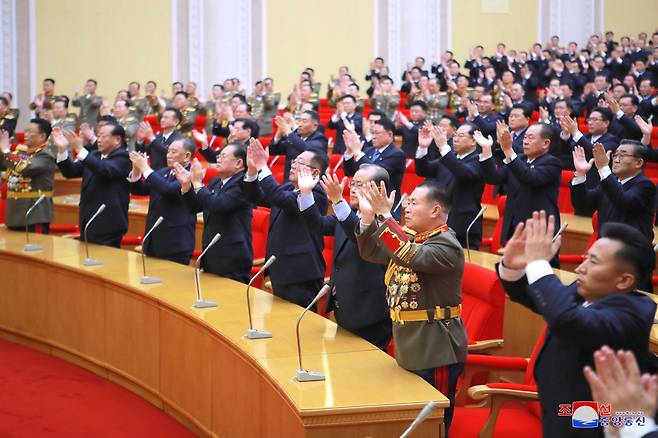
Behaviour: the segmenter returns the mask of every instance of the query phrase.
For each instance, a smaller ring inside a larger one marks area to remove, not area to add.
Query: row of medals
[[[418,308],[417,295],[420,291],[421,287],[418,282],[418,275],[409,268],[401,267],[397,267],[394,276],[388,288],[388,303],[390,308],[396,310],[405,310],[410,309],[414,310]],[[409,293],[410,297],[407,296]]]

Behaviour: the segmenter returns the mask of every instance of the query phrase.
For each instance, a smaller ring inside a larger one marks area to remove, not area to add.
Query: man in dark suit
[[[298,169],[303,166],[311,170],[314,177],[324,174],[328,165],[328,159],[322,152],[311,150],[303,151],[293,160],[290,173],[290,182],[280,185],[276,181],[267,167],[268,154],[257,140],[252,140],[248,149],[247,162],[247,172],[244,178],[243,191],[249,201],[271,208],[270,221],[266,247],[267,258],[274,254],[278,259],[269,270],[274,294],[280,297],[303,307],[309,305],[322,286],[326,266],[322,255],[323,245],[322,232],[310,230],[301,219],[297,200],[298,184]],[[320,187],[315,187],[312,191],[315,203],[322,214],[326,214],[327,204],[327,196]]]
[[[293,160],[304,151],[312,151],[326,155],[327,153],[328,141],[324,134],[319,131],[320,120],[317,112],[313,111],[305,111],[300,115],[297,129],[293,131],[292,127],[281,117],[277,116],[275,120],[278,127],[278,131],[269,147],[269,151],[270,155],[285,155],[284,182],[288,182]]]
[[[300,193],[298,200],[302,220],[310,230],[334,237],[334,246],[331,279],[332,290],[327,303],[327,311],[333,311],[338,325],[370,342],[385,352],[391,339],[391,323],[386,296],[386,287],[384,283],[385,266],[368,262],[360,257],[354,231],[359,221],[357,192],[366,184],[371,181],[378,185],[382,182],[387,186],[389,182],[387,171],[377,165],[365,165],[356,172],[350,183],[350,199],[348,204],[343,197],[343,188],[335,175],[323,175],[321,184],[333,205],[333,215],[322,216],[314,201],[312,190],[319,180],[306,169],[300,169],[299,185]]]
[[[488,93],[483,95],[474,103],[468,100],[466,104],[468,112],[466,120],[475,124],[486,138],[488,135],[495,136],[496,132],[496,123],[502,119],[495,111],[495,106],[493,102],[493,97]]]
[[[652,181],[644,175],[645,158],[647,154],[647,148],[639,142],[632,140],[623,140],[612,157],[612,171],[609,166],[610,160],[601,143],[596,143],[593,148],[594,159],[587,161],[583,147],[576,147],[573,155],[575,171],[574,178],[571,183],[571,194],[573,206],[583,205],[587,208],[598,211],[599,227],[608,222],[615,222],[624,223],[634,227],[644,235],[647,242],[651,243],[654,237],[653,228],[653,217],[656,206],[656,188]],[[588,189],[585,184],[586,174],[595,165],[600,179],[600,184],[594,188]]]
[[[178,124],[182,121],[182,116],[179,110],[170,107],[165,109],[160,119],[161,132],[155,135],[149,123],[147,122],[141,122],[137,133],[136,140],[135,150],[139,152],[145,152],[150,156],[150,160],[151,167],[155,170],[159,170],[167,167],[167,161],[166,157],[169,145],[174,141],[184,137],[177,129]]]
[[[591,93],[584,98],[585,102],[584,108],[589,115],[597,106],[598,108],[600,101],[605,100],[605,93],[608,92],[609,88],[608,76],[604,74],[597,74],[593,80],[594,84],[594,88]]]
[[[248,283],[253,262],[252,231],[252,216],[253,204],[244,196],[242,188],[246,164],[246,149],[243,144],[229,143],[222,150],[218,156],[217,167],[218,176],[209,182],[207,188],[203,183],[204,171],[195,159],[189,173],[185,171],[181,165],[176,165],[176,175],[182,187],[183,199],[189,210],[195,213],[203,210],[204,220],[203,243],[204,249],[218,232],[222,237],[209,251],[201,261],[204,271],[209,272],[244,283]]]
[[[63,134],[55,135],[54,142],[58,149],[57,164],[63,176],[67,178],[82,177],[82,182],[79,207],[80,211],[79,227],[82,234],[86,224],[103,203],[107,206],[89,227],[87,237],[89,242],[120,248],[121,239],[128,227],[129,184],[127,178],[132,166],[125,145],[125,130],[119,125],[108,124],[99,128],[97,144],[99,150],[89,153],[82,145],[81,141],[73,141],[70,148],[77,153],[76,161],[72,160],[68,153],[69,141]]]
[[[418,133],[420,128],[424,125],[426,118],[428,107],[424,101],[412,101],[409,106],[410,114],[410,121],[403,113],[397,111],[395,119],[396,134],[402,135],[402,141],[401,148],[407,158],[414,158],[418,147]]]
[[[453,203],[447,223],[450,228],[454,230],[461,245],[466,249],[466,232],[469,225],[474,219],[481,207],[481,199],[484,188],[484,180],[477,150],[477,144],[474,138],[477,127],[473,124],[467,122],[460,126],[455,134],[452,148],[448,145],[445,133],[438,125],[430,128],[427,124],[421,131],[419,138],[419,147],[416,156],[416,170],[418,174],[428,176],[433,175],[440,178],[439,172],[449,173],[453,182],[446,190],[453,195]],[[482,237],[482,219],[480,218],[471,228],[468,238],[469,247],[479,249]],[[428,160],[428,149],[433,140],[439,151],[441,157],[436,160]]]
[[[230,133],[226,140],[226,144],[231,143],[244,145],[245,149],[248,145],[249,141],[252,137],[257,138],[258,136],[258,126],[255,120],[251,118],[237,118],[228,127]],[[199,152],[209,163],[217,163],[217,158],[221,151],[220,149],[213,150],[208,143],[206,135],[197,131],[193,131],[192,134],[194,137],[201,145]]]
[[[343,132],[348,129],[362,136],[362,127],[363,117],[360,113],[356,112],[356,108],[357,102],[355,97],[348,93],[340,98],[336,105],[336,111],[327,124],[327,128],[336,130],[335,141],[332,154],[341,154],[345,152],[345,145],[343,137]]]
[[[502,246],[512,234],[517,224],[526,220],[531,217],[533,211],[544,210],[556,217],[559,225],[559,211],[557,203],[558,195],[561,182],[561,165],[559,160],[548,153],[552,139],[553,132],[549,125],[541,123],[530,126],[526,132],[523,147],[523,155],[517,155],[512,148],[512,137],[505,123],[499,122],[498,127],[498,141],[505,155],[504,164],[497,169],[491,153],[491,143],[482,141],[478,144],[483,148],[480,160],[486,182],[492,184],[505,184],[507,197],[501,236]]]
[[[130,152],[130,159],[133,165],[132,171],[128,178],[131,183],[131,193],[136,195],[149,196],[149,206],[144,234],[155,224],[159,217],[163,217],[163,223],[153,231],[149,238],[143,243],[142,249],[146,255],[157,257],[187,265],[189,264],[195,245],[196,214],[188,209],[182,200],[181,186],[176,177],[175,164],[179,164],[184,168],[188,168],[196,148],[195,144],[189,139],[180,139],[172,142],[169,146],[167,154],[167,167],[156,171],[150,167],[145,155],[135,152]]]
[[[512,146],[514,151],[518,154],[523,153],[523,146],[525,134],[528,128],[532,112],[530,108],[520,104],[514,104],[509,113],[507,122],[512,135]]]
[[[649,336],[657,306],[649,297],[636,291],[638,284],[649,278],[655,266],[655,256],[651,246],[637,230],[625,224],[608,223],[600,232],[599,238],[589,250],[586,259],[577,269],[578,281],[565,287],[555,275],[547,261],[557,252],[561,239],[552,244],[552,239],[556,226],[553,219],[549,218],[547,227],[546,214],[535,212],[527,227],[520,223],[505,248],[503,258],[497,269],[506,291],[510,298],[542,316],[546,320],[547,328],[543,346],[537,357],[534,370],[542,413],[542,428],[544,437],[565,437],[570,436],[599,437],[603,434],[600,428],[574,430],[571,417],[558,416],[560,405],[585,400],[592,400],[592,394],[583,374],[583,366],[592,366],[593,352],[605,345],[615,349],[631,350],[640,361],[640,369],[645,370],[648,357]]]
[[[606,98],[609,108],[613,115],[613,120],[610,128],[610,132],[620,139],[628,139],[640,141],[642,137],[642,133],[634,118],[638,110],[639,101],[636,95],[630,94],[623,94],[617,101],[613,96],[608,94]]]
[[[377,121],[371,126],[370,131],[372,138],[372,143],[373,147],[363,151],[363,146],[358,136],[350,133],[345,134],[350,138],[346,138],[346,148],[344,164],[344,171],[346,176],[353,176],[362,164],[375,164],[383,168],[388,172],[391,183],[391,188],[396,191],[396,195],[395,199],[396,205],[400,198],[400,189],[405,169],[405,154],[394,143],[394,127],[393,122],[385,118]]]

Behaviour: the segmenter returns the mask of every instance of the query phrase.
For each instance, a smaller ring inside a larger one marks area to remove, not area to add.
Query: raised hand
[[[375,182],[371,181],[364,185],[363,192],[364,195],[371,206],[373,211],[376,215],[389,213],[392,209],[395,197],[395,190],[389,195],[387,195],[385,184],[383,180],[378,187]]]
[[[71,147],[71,149],[75,151],[76,153],[80,151],[83,147],[82,139],[74,134],[73,132],[66,130],[67,131],[63,131],[63,134],[67,140]]]
[[[133,170],[140,174],[144,173],[149,167],[146,155],[134,151],[129,153],[129,157],[133,165]]]
[[[247,155],[248,173],[252,176],[267,166],[267,160],[269,156],[268,151],[264,149],[262,145],[258,139],[252,138],[249,141],[249,147],[248,145]]]
[[[198,159],[194,158],[191,164],[190,171],[190,179],[193,185],[198,185],[202,184],[205,174],[205,170],[199,162]]]
[[[292,131],[291,127],[283,117],[277,115],[275,118],[275,122],[281,134],[281,136],[288,136],[291,132]]]
[[[93,130],[88,123],[82,123],[80,126],[80,134],[82,138],[83,138],[85,143],[91,143],[93,138],[95,137],[94,131]]]
[[[431,126],[430,131],[432,137],[437,147],[440,149],[447,145],[447,135],[444,129],[437,125],[435,126]]]
[[[639,128],[643,135],[641,141],[645,145],[649,146],[651,142],[652,129],[652,125],[646,121],[640,116],[636,115],[634,119],[638,125]]]
[[[302,195],[307,195],[312,193],[313,189],[319,181],[319,176],[314,176],[310,168],[303,166],[298,166],[298,187]]]
[[[368,225],[374,222],[375,214],[372,206],[366,197],[364,193],[364,188],[360,188],[358,195],[358,208],[361,215],[361,223]]]
[[[432,125],[430,121],[426,121],[424,125],[418,130],[418,143],[419,147],[423,148],[427,148],[431,145],[432,141]]]
[[[66,151],[69,145],[68,139],[64,136],[63,131],[58,127],[52,129],[51,136],[53,141],[57,148],[59,153],[62,153]]]
[[[608,108],[613,112],[611,113],[616,114],[620,108],[618,103],[616,99],[609,93],[605,93],[604,96],[606,104],[607,102]]]
[[[512,269],[520,270],[525,269],[527,262],[525,255],[525,247],[526,239],[525,224],[522,222],[517,225],[511,238],[507,240],[506,244],[503,250],[503,255],[502,262],[505,267]]]
[[[592,150],[594,158],[594,163],[597,169],[601,169],[608,166],[610,161],[611,151],[606,152],[606,151],[602,143],[596,143],[592,146]]]
[[[550,117],[549,116],[549,112],[547,108],[543,106],[540,106],[539,109],[540,116],[539,118],[541,121],[548,122]]]
[[[207,136],[204,134],[196,130],[192,130],[192,134],[195,140],[199,142],[201,144],[201,148],[205,150],[208,146]]]
[[[0,130],[0,151],[9,150],[10,148],[10,141],[8,132],[4,130]]]
[[[369,122],[371,121],[366,118],[363,118],[362,123],[362,130],[364,137],[368,137],[370,134],[371,123]]]
[[[328,175],[322,175],[321,179],[320,184],[326,193],[329,200],[334,204],[338,203],[342,198],[344,187],[347,177],[345,177],[339,182],[338,178],[335,173],[330,176]]]
[[[483,155],[488,156],[492,154],[492,147],[494,142],[490,134],[486,139],[481,132],[478,130],[474,132],[473,136],[476,142],[482,149]]]
[[[506,156],[510,155],[513,151],[512,146],[512,137],[508,127],[503,121],[500,120],[496,122],[497,140]]]
[[[539,212],[535,211],[531,219],[526,220],[525,260],[529,263],[536,260],[544,260],[549,261],[557,252],[561,244],[561,236],[557,237],[553,243],[553,239],[555,228],[555,218],[552,214],[547,219],[545,210]]]
[[[185,193],[190,190],[191,186],[191,176],[190,172],[183,167],[180,163],[176,162],[174,164],[174,170],[175,176],[177,180],[181,185],[182,192]]]
[[[587,160],[585,154],[584,148],[580,146],[575,146],[572,152],[574,166],[575,172],[575,176],[585,176],[589,171],[594,163],[594,159]]]
[[[363,147],[360,139],[358,135],[354,132],[345,130],[343,133],[343,137],[346,147],[349,152],[353,154],[357,154],[361,151]]]

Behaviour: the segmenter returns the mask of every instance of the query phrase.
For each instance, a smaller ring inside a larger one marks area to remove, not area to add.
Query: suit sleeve
[[[429,158],[429,153],[421,158],[415,158],[415,171],[418,176],[428,178],[432,178],[436,177],[437,172],[439,168],[439,159],[431,160]]]
[[[357,240],[355,230],[359,223],[359,219],[354,212],[350,212],[350,215],[342,222],[338,222],[343,229],[348,239],[352,242],[356,244]]]
[[[217,193],[213,193],[206,187],[202,187],[195,195],[196,201],[205,209],[216,214],[229,213],[235,210],[243,207],[249,203],[249,200],[245,198],[239,185],[235,185],[223,191]]]
[[[484,136],[490,135],[495,136],[496,128],[496,123],[497,119],[494,118],[491,122],[484,119],[481,115],[479,115],[473,119],[473,123],[480,128]]]
[[[326,236],[334,236],[335,225],[338,221],[336,217],[332,215],[326,216],[321,215],[318,205],[315,203],[305,210],[300,212],[300,217],[305,224],[309,231],[313,234],[321,233]]]
[[[529,166],[526,165],[517,158],[506,165],[519,181],[522,184],[534,187],[541,187],[549,185],[561,179],[561,167],[560,162],[556,160],[552,160],[543,165]]]
[[[638,125],[635,120],[625,115],[618,119],[619,123],[630,133],[631,138],[635,138],[639,139],[642,137],[642,133]]]
[[[124,179],[129,175],[132,165],[127,155],[123,155],[113,158],[101,160],[101,159],[93,154],[88,154],[86,158],[82,161],[83,165],[87,167],[98,176],[105,179]]]
[[[217,161],[217,153],[210,148],[211,147],[206,147],[208,148],[202,149],[202,148],[198,150],[201,155],[205,158],[208,163],[216,163]]]
[[[83,168],[82,164],[78,161],[72,161],[69,155],[66,160],[56,163],[61,172],[64,177],[69,178],[75,178],[83,176]]]
[[[650,181],[644,180],[625,191],[620,183],[612,173],[601,182],[601,190],[608,197],[612,204],[618,206],[624,210],[629,211],[653,211],[655,207],[655,196],[656,192],[655,187]]]
[[[507,177],[506,173],[508,169],[504,167],[498,168],[497,169],[493,156],[485,160],[478,162],[483,172],[485,182],[489,184],[501,184],[507,181]]]
[[[188,191],[182,195],[182,199],[188,210],[193,213],[198,213],[203,211],[203,206],[199,202],[197,197],[192,188]]]
[[[167,181],[163,176],[156,172],[152,172],[145,181],[146,186],[149,188],[149,191],[155,191],[159,193],[164,197],[171,199],[179,199],[181,196],[181,187],[180,183],[176,180],[172,181]]]
[[[511,282],[500,279],[503,286],[504,290],[511,300],[522,305],[535,313],[539,313],[533,301],[528,294],[527,290],[528,288],[527,278],[524,275],[520,280]],[[496,264],[495,271],[500,278],[500,276],[498,264]]]
[[[130,183],[130,193],[134,195],[141,196],[146,196],[150,195],[150,190],[149,188],[141,178],[139,180]]]
[[[459,180],[464,181],[483,181],[482,169],[478,163],[472,162],[466,162],[457,158],[453,151],[450,151],[440,159],[441,163],[450,170],[453,175]]]
[[[601,194],[600,187],[595,187],[591,189],[587,188],[585,182],[580,184],[574,185],[570,184],[570,189],[572,205],[575,207],[589,209],[594,209],[597,207],[599,198]]]

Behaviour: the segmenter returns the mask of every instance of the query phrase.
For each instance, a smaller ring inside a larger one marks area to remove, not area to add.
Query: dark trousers
[[[444,416],[446,435],[447,436],[454,412],[454,406],[457,381],[464,369],[464,363],[456,363],[445,367],[448,373],[447,380],[447,394],[443,393],[450,401],[450,407],[445,410]],[[438,368],[431,368],[427,369],[411,371],[419,376],[436,388],[436,372]]]
[[[389,317],[366,327],[355,329],[347,329],[352,333],[360,337],[374,345],[383,351],[386,352],[392,336],[392,323]]]
[[[323,279],[317,279],[304,282],[285,284],[277,284],[272,281],[272,286],[274,295],[305,308],[309,305],[322,287],[323,285]],[[316,311],[316,306],[314,305],[311,310]]]
[[[28,232],[44,234],[49,234],[49,223],[41,223],[39,224],[32,224],[28,225]],[[15,231],[24,231],[26,227],[22,226],[24,227],[8,227],[8,229]]]

